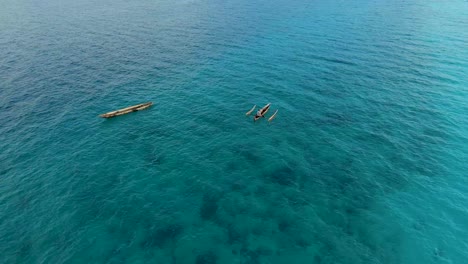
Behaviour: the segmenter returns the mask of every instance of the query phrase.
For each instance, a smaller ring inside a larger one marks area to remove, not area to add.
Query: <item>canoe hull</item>
[[[262,117],[264,117],[266,113],[267,113],[270,108],[271,103],[270,105],[270,103],[268,104],[258,111],[259,112],[255,115],[254,120],[255,121],[261,118]]]
[[[122,115],[137,111],[143,110],[149,108],[154,103],[150,102],[146,102],[148,103],[144,103],[128,107],[113,111],[106,113],[100,115],[100,117],[105,118],[111,118],[113,117]]]

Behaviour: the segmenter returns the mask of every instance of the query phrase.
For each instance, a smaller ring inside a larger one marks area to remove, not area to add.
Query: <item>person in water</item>
[[[254,118],[254,122],[255,121],[261,117],[264,117],[262,111],[264,109],[260,109],[256,114]]]
[[[270,106],[270,103],[268,104],[264,107],[262,108],[258,111],[257,112],[254,118],[254,122],[255,121],[261,117],[265,117],[264,116],[268,110]]]

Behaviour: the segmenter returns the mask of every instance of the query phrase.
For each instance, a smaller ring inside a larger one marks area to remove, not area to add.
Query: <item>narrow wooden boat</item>
[[[154,103],[150,102],[145,102],[147,103],[144,103],[132,106],[117,110],[113,111],[103,114],[100,115],[100,117],[107,118],[111,118],[113,117],[122,115],[137,111],[143,110],[148,108]]]
[[[271,103],[268,103],[268,104],[259,110],[256,114],[254,118],[254,121],[258,120],[259,118],[264,117],[264,116],[268,111],[270,107]]]

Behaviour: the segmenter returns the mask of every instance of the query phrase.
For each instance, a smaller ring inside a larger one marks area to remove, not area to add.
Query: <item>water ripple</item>
[[[429,1],[406,2],[288,1],[117,1],[37,2],[5,0],[0,11],[0,199],[0,247],[4,263],[62,263],[66,262],[123,263],[411,263],[466,262],[468,247],[465,242],[468,211],[462,206],[468,202],[466,182],[467,99],[468,54],[466,50],[466,3]],[[153,108],[108,120],[98,119],[97,114],[148,100],[155,102]],[[272,111],[279,109],[277,118],[269,124],[265,119],[255,123],[243,114],[254,105],[260,106],[272,101]]]

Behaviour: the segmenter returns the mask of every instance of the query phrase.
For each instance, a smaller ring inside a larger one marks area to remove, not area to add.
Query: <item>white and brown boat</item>
[[[111,118],[113,117],[122,115],[137,111],[143,110],[149,108],[154,103],[150,102],[145,102],[147,103],[144,103],[132,106],[117,110],[106,113],[100,115],[100,117],[107,118]]]
[[[270,108],[271,103],[268,103],[268,104],[259,110],[256,114],[254,118],[254,121],[258,120],[259,118],[264,117],[266,113],[267,113]]]

